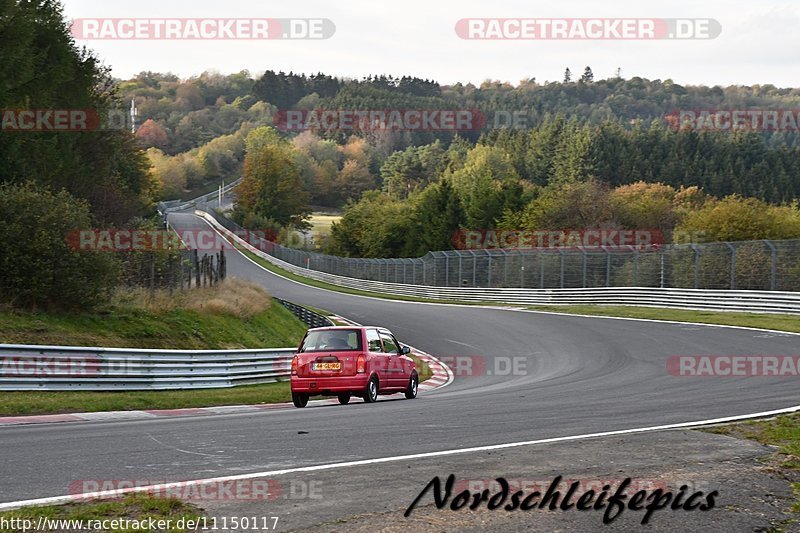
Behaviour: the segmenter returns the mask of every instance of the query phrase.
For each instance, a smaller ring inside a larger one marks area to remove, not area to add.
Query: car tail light
[[[357,373],[365,373],[366,371],[366,357],[364,354],[360,354],[359,356],[358,354],[356,369]]]
[[[291,374],[293,375],[297,375],[298,365],[298,357],[294,356],[291,363]]]

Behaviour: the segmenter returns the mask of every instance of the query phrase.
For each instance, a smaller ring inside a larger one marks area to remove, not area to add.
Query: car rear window
[[[331,351],[362,351],[361,330],[322,330],[320,331],[310,331],[305,338],[300,350],[302,352]]]

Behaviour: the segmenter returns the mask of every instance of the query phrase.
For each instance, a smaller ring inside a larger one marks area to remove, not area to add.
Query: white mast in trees
[[[136,115],[138,110],[135,105],[135,101],[133,98],[131,101],[130,113],[131,123],[131,133],[135,134],[136,132]]]

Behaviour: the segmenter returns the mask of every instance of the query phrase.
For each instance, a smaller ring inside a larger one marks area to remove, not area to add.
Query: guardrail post
[[[443,252],[445,255],[445,286],[449,288],[449,256],[447,252]]]
[[[659,250],[660,260],[660,288],[664,288],[665,280],[665,250]]]
[[[560,268],[560,288],[564,288],[565,266],[565,262],[564,255],[563,251],[560,249],[557,251],[559,252]]]
[[[606,288],[610,287],[611,271],[611,255],[607,248],[604,246],[602,247],[606,255]]]

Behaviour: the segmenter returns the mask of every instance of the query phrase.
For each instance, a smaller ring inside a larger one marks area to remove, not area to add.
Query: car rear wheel
[[[364,399],[365,403],[373,403],[377,401],[378,393],[378,380],[376,376],[372,376],[369,381],[366,388],[364,395]]]
[[[342,393],[338,394],[338,400],[340,404],[345,405],[349,403],[351,398],[351,393],[347,392],[348,393]]]
[[[418,375],[415,373],[411,376],[408,387],[405,392],[405,397],[408,399],[413,399],[417,397],[419,380]]]
[[[292,400],[295,407],[300,408],[305,408],[308,403],[309,399],[309,395],[305,393],[292,393]]]

